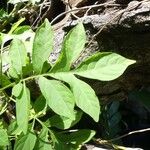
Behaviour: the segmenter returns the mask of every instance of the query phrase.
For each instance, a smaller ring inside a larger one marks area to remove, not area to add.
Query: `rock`
[[[83,17],[83,22],[88,33],[90,33],[89,37],[97,36],[92,42],[96,45],[92,45],[99,48],[96,50],[105,51],[110,51],[115,52],[127,58],[136,60],[137,63],[128,68],[124,75],[117,80],[115,80],[116,84],[119,84],[121,89],[126,89],[124,90],[129,91],[137,87],[146,86],[150,84],[150,77],[149,79],[150,71],[150,33],[150,1],[146,0],[141,1],[131,1],[127,6],[122,8],[118,7],[107,7],[102,9],[104,10],[100,12],[102,13],[86,16]],[[78,21],[72,21],[67,23],[65,29],[69,28],[68,27],[76,25]],[[99,33],[100,29],[102,31]],[[110,91],[111,89],[107,90]],[[97,45],[98,42],[98,46]]]

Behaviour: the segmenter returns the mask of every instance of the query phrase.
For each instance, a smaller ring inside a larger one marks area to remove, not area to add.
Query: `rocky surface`
[[[105,95],[109,94],[110,96],[110,91],[114,91],[111,93],[115,93],[114,89],[117,85],[116,91],[119,91],[119,89],[123,89],[127,91],[145,86],[149,86],[150,82],[150,77],[149,79],[150,71],[150,30],[150,1],[146,0],[141,1],[130,1],[129,3],[121,5],[123,7],[117,6],[115,7],[107,6],[107,3],[112,4],[112,5],[118,3],[113,1],[105,1],[107,7],[100,7],[97,9],[95,14],[88,15],[80,18],[83,22],[85,26],[90,43],[92,43],[86,50],[85,55],[90,52],[94,52],[95,50],[104,51],[112,51],[122,55],[123,56],[137,61],[136,65],[131,66],[124,74],[124,75],[117,80],[108,83],[106,92],[103,93],[101,89],[105,87],[100,87],[101,82],[98,89],[97,82],[92,87],[96,90],[98,95]],[[71,20],[66,23],[65,27],[65,31],[72,26],[74,26],[79,21],[75,20]],[[121,94],[121,100],[124,93],[120,93],[119,98]],[[56,50],[58,54],[57,44]],[[60,37],[60,32],[57,36]],[[109,86],[113,83],[114,86]],[[108,89],[112,87],[113,89]],[[90,48],[93,47],[93,49]]]

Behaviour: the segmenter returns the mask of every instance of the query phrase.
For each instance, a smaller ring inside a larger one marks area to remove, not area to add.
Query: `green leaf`
[[[49,107],[56,113],[63,116],[74,119],[74,106],[75,102],[74,101],[74,97],[71,91],[65,85],[58,81],[54,80],[49,80],[43,77],[40,77],[38,82],[39,84],[40,89],[43,95],[44,96]]]
[[[18,79],[19,77],[16,70],[12,67],[10,67],[8,72],[8,76],[9,76],[15,79]]]
[[[61,116],[55,115],[46,121],[46,124],[50,125],[51,127],[55,127],[59,129],[67,129],[73,126],[80,121],[82,114],[82,112],[80,111],[76,112],[75,113],[75,120],[73,120],[69,118]]]
[[[71,146],[67,144],[62,142],[59,140],[58,140],[54,142],[54,150],[76,150],[78,149],[73,149],[70,147]]]
[[[19,128],[18,127],[16,120],[14,121],[12,121],[8,127],[8,134],[12,135],[16,134],[14,135],[18,135],[23,131]]]
[[[17,29],[14,29],[16,30],[12,33],[15,34],[21,34],[26,31],[30,29],[31,29],[31,27],[27,25],[22,26],[17,27]]]
[[[92,79],[97,79],[103,81],[108,81],[113,80],[117,78],[121,75],[122,75],[126,68],[130,65],[135,63],[135,61],[133,60],[127,59],[122,56],[118,55],[119,54],[112,53],[104,55],[103,53],[98,53],[100,54],[96,54],[96,56],[92,56],[92,58],[91,58],[86,61],[80,66],[79,67],[74,73],[83,77],[89,78]],[[99,60],[98,58],[99,56]]]
[[[70,70],[70,68],[72,64],[79,56],[85,45],[86,40],[86,36],[84,28],[82,23],[80,23],[76,26],[69,32],[64,41],[62,49],[62,55],[61,53],[60,57],[52,69],[53,72],[59,71],[64,70],[62,71],[66,71]]]
[[[82,81],[78,79],[73,75],[68,73],[56,73],[52,75],[55,78],[62,80],[66,82],[70,85],[72,90],[75,97],[75,99],[76,105],[86,113],[92,117],[96,122],[98,122],[100,113],[100,106],[99,101],[94,91],[89,85]]]
[[[0,129],[0,146],[7,146],[9,144],[7,132],[5,129]]]
[[[8,34],[12,34],[18,27],[24,20],[25,22],[25,18],[23,18],[21,17],[17,22],[13,23],[13,25],[11,27],[10,32],[9,30]]]
[[[13,68],[17,71],[18,74],[22,74],[22,67],[25,66],[26,66],[27,55],[25,46],[24,45],[22,41],[18,39],[14,39],[11,44],[10,49],[9,55],[10,57]]]
[[[36,135],[33,133],[29,132],[25,135],[21,135],[19,138],[19,140],[18,138],[15,144],[14,150],[33,150],[34,147],[36,142]]]
[[[77,131],[64,135],[66,134],[58,134],[58,135],[62,141],[69,143],[71,143],[75,145],[78,145],[86,143],[91,140],[94,135],[95,135],[95,131],[92,130],[82,129]]]
[[[35,35],[33,31],[31,30],[27,30],[22,33],[20,34],[8,34],[0,33],[2,41],[4,42],[2,43],[5,43],[13,39],[18,39],[24,42],[22,43],[25,43],[26,39],[27,41],[32,39],[34,36]]]
[[[38,140],[35,146],[34,150],[53,150],[49,140],[48,139],[48,129],[47,129],[43,127],[41,132],[40,133],[39,138],[38,136]]]
[[[27,133],[28,127],[29,112],[30,98],[30,93],[28,89],[25,84],[26,83],[24,83],[22,92],[21,93],[19,96],[19,97],[16,98],[16,112],[17,120],[18,128],[20,128],[23,132],[25,134]]]
[[[40,26],[36,32],[33,44],[33,48],[32,57],[33,68],[36,73],[39,74],[42,72],[43,65],[45,61],[47,61],[49,56],[53,49],[52,50],[53,46],[53,35],[52,28],[49,22],[47,21],[49,20],[45,20],[45,22]]]
[[[0,77],[0,86],[3,87],[9,85],[11,83],[8,77],[4,74],[3,73]]]
[[[0,8],[0,20],[3,21],[1,20],[6,19],[7,15],[8,17],[8,12],[5,10],[3,9],[5,8]]]
[[[14,86],[12,90],[12,95],[16,96],[14,97],[19,97],[20,93],[21,94],[23,87],[23,86],[20,82]]]
[[[75,77],[73,81],[72,79],[71,89],[72,87],[73,92],[75,97],[76,105],[86,113],[92,117],[96,122],[98,122],[100,113],[100,106],[99,101],[94,91],[89,85],[82,81],[76,78]]]
[[[32,65],[33,64],[29,63],[24,67],[22,69],[24,78],[25,77],[30,76],[31,75],[33,71]]]
[[[47,62],[44,62],[42,70],[42,74],[43,73],[49,72],[47,71],[51,68],[51,64],[50,63],[46,61]]]
[[[33,106],[34,109],[36,113],[43,111],[44,111],[44,109],[46,106],[46,101],[44,97],[42,96],[44,95],[42,95],[38,97],[35,102]],[[46,110],[45,109],[45,111],[46,111]]]
[[[51,140],[53,140],[54,146],[54,150],[78,150],[76,149],[72,149],[70,145],[68,145],[68,143],[66,141],[64,142],[61,141],[58,135],[58,138],[57,135],[56,136],[55,132],[53,136],[55,137]],[[67,144],[66,145],[66,143],[67,143]]]

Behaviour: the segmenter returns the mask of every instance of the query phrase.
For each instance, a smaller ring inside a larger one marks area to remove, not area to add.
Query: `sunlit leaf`
[[[70,85],[72,90],[75,97],[75,99],[76,105],[86,113],[92,117],[95,121],[97,121],[99,120],[100,110],[100,106],[99,101],[93,89],[86,83],[78,79],[73,75],[68,73],[56,73],[52,75],[52,76],[58,79],[62,80],[66,82]]]
[[[80,75],[80,76],[92,79],[97,79],[103,81],[109,81],[117,78],[121,75],[122,75],[124,71],[125,71],[128,66],[135,63],[135,61],[133,60],[128,59],[115,53],[112,53],[104,55],[103,53],[99,54],[96,54],[96,57],[94,56],[86,61],[80,66],[79,67],[75,72],[75,74]],[[99,56],[99,60],[98,58]]]
[[[23,131],[21,130],[23,129],[19,128],[18,127],[16,119],[15,121],[11,122],[8,128],[8,134],[13,135],[15,134],[18,135]]]
[[[3,129],[0,129],[0,146],[7,146],[9,143],[8,139],[7,130]]]
[[[36,139],[36,135],[33,133],[29,132],[25,135],[21,135],[17,140],[15,144],[14,150],[33,150],[33,149],[35,145]]]
[[[23,86],[20,82],[14,86],[12,90],[12,95],[16,96],[14,97],[19,97],[20,93],[21,94],[23,87]]]
[[[54,112],[60,115],[71,118],[75,119],[74,118],[74,110],[73,112],[74,106],[74,97],[70,90],[65,85],[58,81],[54,80],[49,80],[43,77],[40,77],[38,82],[40,87],[40,89],[42,93],[45,98],[48,105]]]
[[[22,41],[17,39],[14,39],[12,42],[11,47],[10,45],[10,50],[9,54],[13,68],[17,71],[18,74],[22,74],[22,67],[26,65],[27,55],[26,49]]]
[[[16,70],[14,69],[16,68],[10,67],[7,74],[9,75],[7,76],[11,76],[10,77],[15,79],[19,79],[19,75],[18,75]]]
[[[70,68],[72,64],[79,56],[84,47],[86,41],[86,37],[84,28],[82,23],[80,23],[76,26],[69,32],[64,41],[62,49],[62,55],[61,53],[60,57],[56,63],[52,70],[54,72],[59,70],[59,71],[61,70],[66,71],[70,70]]]
[[[25,18],[20,18],[17,22],[13,24],[9,32],[8,33],[8,34],[12,34],[18,27],[24,20],[25,22]]]
[[[21,91],[21,95],[20,93],[19,97],[16,98],[16,112],[17,120],[18,128],[20,128],[23,132],[25,134],[27,133],[28,127],[29,112],[30,98],[30,93],[28,89],[25,84],[24,82],[22,93]]]
[[[40,26],[36,32],[33,45],[32,59],[33,67],[34,71],[38,74],[40,74],[42,71],[43,65],[45,61],[47,61],[49,56],[53,49],[52,50],[53,46],[53,35],[52,28],[49,22],[47,21],[49,20],[45,20],[45,22]]]
[[[31,30],[31,27],[27,25],[23,25],[25,26],[20,26],[16,28],[18,29],[14,29],[16,30],[12,33],[15,34],[20,34],[24,33],[24,32],[29,30],[30,28]]]

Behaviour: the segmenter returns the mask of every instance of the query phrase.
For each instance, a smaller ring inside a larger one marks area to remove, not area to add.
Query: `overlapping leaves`
[[[22,41],[18,39],[14,39],[11,45],[9,54],[11,67],[9,71],[14,78],[17,78],[16,83],[12,90],[12,94],[16,101],[16,116],[17,134],[21,134],[15,144],[15,150],[24,149],[44,149],[51,149],[50,145],[45,143],[49,143],[49,139],[51,139],[54,147],[61,147],[62,150],[66,147],[62,148],[65,141],[71,145],[77,146],[90,140],[95,134],[95,132],[90,130],[80,130],[69,135],[69,138],[64,134],[55,134],[47,128],[49,127],[55,127],[63,130],[72,127],[81,119],[83,111],[95,120],[94,121],[98,122],[101,111],[100,107],[100,103],[93,89],[86,83],[79,79],[76,75],[91,79],[95,79],[103,81],[107,81],[115,79],[122,75],[127,67],[136,62],[125,58],[117,54],[109,52],[101,53],[99,52],[90,57],[83,62],[75,69],[71,70],[72,65],[80,56],[84,48],[86,40],[85,30],[82,23],[80,23],[68,33],[64,40],[61,53],[56,63],[52,66],[50,64],[45,67],[46,64],[53,47],[53,35],[52,28],[47,19],[37,30],[33,41],[33,45],[30,62],[28,62],[26,47]],[[31,79],[35,79],[37,85],[40,90],[38,94],[39,98],[35,97],[37,99],[34,105],[30,105],[30,91],[25,82]],[[38,114],[45,115],[47,109],[53,114],[46,122],[45,125],[38,119]],[[40,133],[37,138],[34,133],[34,125],[36,118],[42,126]],[[30,72],[33,76],[32,78],[25,69],[27,70],[30,65]],[[31,120],[34,120],[31,131]],[[44,105],[38,106],[43,100]],[[24,76],[30,76],[24,80]],[[60,139],[56,137],[60,135]],[[8,142],[4,142],[6,146]],[[15,58],[17,54],[18,58]],[[82,134],[85,136],[80,136]],[[37,143],[36,148],[35,143]]]

